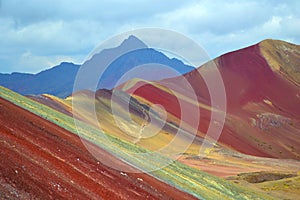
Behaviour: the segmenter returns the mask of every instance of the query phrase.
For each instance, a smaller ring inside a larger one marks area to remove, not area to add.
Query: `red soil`
[[[218,66],[223,78],[226,91],[228,106],[228,110],[235,110],[241,106],[250,102],[259,102],[263,99],[269,99],[276,105],[289,112],[289,114],[299,117],[300,115],[300,106],[294,106],[299,104],[299,100],[296,96],[300,89],[274,72],[273,72],[265,59],[261,54],[259,49],[259,45],[257,44],[238,51],[232,52],[221,56],[218,60]]]
[[[119,171],[109,168],[98,161],[86,150],[79,137],[68,131],[19,107],[5,100],[0,98],[0,192],[0,199],[145,199],[195,199],[195,198],[168,185],[144,173],[122,175]],[[132,168],[97,146],[91,144],[95,151],[99,153],[103,159],[109,159],[114,165],[121,165],[127,168]]]

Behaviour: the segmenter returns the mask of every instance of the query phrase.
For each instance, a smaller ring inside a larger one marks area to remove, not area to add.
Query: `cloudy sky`
[[[267,38],[280,39],[300,44],[300,1],[290,1],[238,0],[234,1],[228,0],[220,1],[200,0],[196,1],[168,0],[164,1],[158,0],[100,0],[88,0],[84,1],[78,0],[42,0],[0,0],[0,72],[5,73],[14,71],[34,73],[58,64],[63,61],[71,61],[77,63],[82,63],[87,55],[102,42],[113,35],[138,28],[149,27],[155,27],[173,30],[184,34],[194,40],[205,49],[211,58],[215,57],[223,53],[253,44]]]

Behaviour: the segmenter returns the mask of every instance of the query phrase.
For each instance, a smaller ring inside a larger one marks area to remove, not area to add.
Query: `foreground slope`
[[[147,199],[195,199],[190,195],[186,194],[144,173],[132,174],[128,174],[109,168],[98,161],[86,150],[78,136],[19,107],[4,99],[0,98],[0,143],[1,147],[0,158],[0,198],[3,199],[109,199],[137,199],[147,197]],[[131,168],[131,166],[127,165],[99,147],[93,144],[93,148],[101,155],[103,159],[108,159],[115,165],[121,165],[125,168]]]
[[[85,171],[82,169],[93,165],[93,161],[84,162],[89,156],[84,156],[71,151],[72,148],[77,147],[77,143],[68,145],[75,139],[67,133],[60,135],[60,130],[56,136],[56,133],[51,133],[51,128],[50,126],[45,129],[36,122],[27,122],[23,122],[31,124],[28,130],[14,132],[9,126],[0,136],[6,138],[2,140],[8,155],[15,154],[14,149],[21,148],[22,152],[34,153],[34,158],[37,159],[36,154],[44,154],[43,158],[37,158],[52,164],[50,165],[45,164],[45,170],[54,172],[54,177],[57,171],[62,174],[60,165],[66,165],[69,170],[59,184],[54,183],[53,187],[60,191],[65,191],[62,186],[66,183],[62,181],[70,177],[73,173],[85,173],[85,181],[81,178],[82,184],[79,180],[77,187],[84,187],[91,183],[86,179],[92,174],[97,177],[99,172],[89,170]],[[270,199],[267,195],[244,188],[194,169],[175,161],[160,170],[151,172],[151,176],[155,177],[168,184],[194,196],[201,199],[215,199],[219,198],[226,199]],[[153,156],[146,156],[140,153],[150,152],[150,151],[111,136],[92,127],[82,123],[87,128],[82,132],[78,133],[82,137],[110,152],[128,163],[141,169],[149,169],[153,166],[157,165],[161,162],[169,159],[161,155],[154,153]],[[73,119],[61,113],[55,111],[46,106],[42,105],[3,88],[0,88],[0,95],[5,98],[24,108],[33,112],[52,122],[61,126],[75,133],[76,129]],[[5,180],[9,180],[16,176],[24,170],[38,179],[38,174],[36,170],[30,171],[26,166],[23,170],[22,167],[16,171],[8,169],[8,173]],[[53,137],[58,144],[53,146],[48,144],[44,137],[31,136],[30,129],[35,127],[41,131],[45,130],[45,133],[40,133],[49,139]],[[100,186],[100,188],[89,187],[88,191],[95,195],[94,190],[99,196],[107,194],[97,190],[105,189]],[[30,162],[37,164],[34,160],[27,157],[20,162],[17,157],[13,158],[19,164]],[[185,198],[190,198],[190,195],[175,193],[170,195],[180,199]],[[75,153],[75,157],[69,158],[64,152],[63,146],[60,146],[61,143],[66,145],[66,150],[71,154]],[[3,167],[14,164],[3,158],[1,161]],[[15,187],[15,184],[8,184],[4,182],[1,187],[12,189],[11,187]],[[21,137],[24,140],[19,140],[18,134],[28,134],[29,139]],[[147,180],[150,176],[143,176],[137,181]],[[108,144],[106,140],[102,140],[104,135],[112,141]],[[131,180],[131,175],[127,174],[124,178]],[[71,184],[78,179],[69,179]],[[28,189],[37,189],[36,184]],[[114,180],[114,185],[118,184],[118,181],[110,176]],[[22,127],[15,123],[16,128],[22,128]],[[54,163],[57,158],[59,160],[57,165]],[[40,150],[38,152],[34,151],[36,147]],[[21,113],[21,122],[24,118]],[[9,142],[14,144],[6,146]],[[78,151],[82,151],[79,145]],[[30,140],[34,140],[33,145]],[[136,175],[140,178],[140,173]],[[142,184],[139,186],[145,188]],[[157,190],[156,186],[151,186],[156,189]],[[19,150],[16,155],[20,154]],[[45,120],[38,118],[44,122]],[[133,158],[132,153],[135,153]],[[135,195],[138,195],[134,190]],[[63,161],[70,161],[66,163]],[[106,157],[106,154],[102,156]],[[125,175],[119,172],[123,176]],[[27,156],[23,154],[20,155]],[[97,162],[95,164],[99,165]]]

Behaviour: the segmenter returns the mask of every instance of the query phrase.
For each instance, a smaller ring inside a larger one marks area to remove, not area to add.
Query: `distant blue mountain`
[[[10,89],[24,95],[28,95],[49,94],[54,95],[60,97],[65,97],[71,94],[73,88],[74,80],[80,65],[76,65],[72,63],[62,62],[61,64],[36,74],[17,73],[7,74],[0,74],[0,85]]]
[[[184,74],[194,69],[193,67],[186,65],[181,61],[175,58],[171,59],[162,53],[151,48],[149,48],[140,40],[134,36],[131,36],[125,40],[117,47],[109,49],[105,49],[99,53],[95,54],[91,59],[85,62],[82,66],[71,63],[64,62],[59,65],[36,74],[17,73],[7,74],[0,74],[0,85],[24,95],[30,95],[49,94],[64,98],[70,95],[73,91],[74,80],[80,67],[88,67],[93,70],[115,57],[116,58],[103,73],[97,88],[111,89],[116,86],[117,81],[122,77],[124,73],[128,72],[136,66],[147,64],[147,69],[141,72],[147,75],[142,78],[150,80],[159,80],[165,78],[169,78],[171,74],[164,73],[159,69],[163,68],[163,65],[175,70],[180,74]],[[128,78],[121,82],[121,83],[128,80]],[[83,89],[90,89],[88,88],[80,88]]]

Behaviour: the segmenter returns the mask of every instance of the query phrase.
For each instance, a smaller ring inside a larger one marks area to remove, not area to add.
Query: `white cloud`
[[[1,71],[36,71],[44,68],[63,59],[68,59],[77,62],[84,58],[95,46],[109,37],[118,33],[136,28],[147,27],[155,27],[168,28],[183,33],[195,40],[206,49],[212,58],[229,51],[253,44],[267,38],[279,39],[292,41],[296,43],[300,43],[300,14],[298,10],[300,6],[300,1],[239,1],[235,0],[227,1],[210,1],[206,0],[196,1],[148,1],[144,0],[127,2],[119,0],[107,1],[100,1],[92,0],[83,2],[78,0],[54,1],[47,0],[43,1],[34,0],[28,1],[10,0],[12,1],[3,1],[0,7],[0,59]],[[29,57],[32,61],[22,58],[26,53],[31,52]]]
[[[248,29],[259,24],[264,23],[262,22],[270,17],[265,14],[265,4],[263,3],[251,1],[230,1],[226,2],[220,1],[200,1],[200,2],[191,4],[181,8],[166,13],[160,14],[156,16],[157,20],[162,22],[165,25],[170,27],[176,25],[174,26],[179,26],[183,29],[193,32],[199,33],[200,32],[212,32],[222,34],[238,30],[244,29]]]
[[[37,73],[41,71],[41,66],[43,66],[42,70],[43,69],[46,69],[60,64],[62,62],[72,62],[76,64],[81,63],[84,58],[85,55],[76,55],[70,56],[60,55],[40,56],[32,54],[30,51],[25,51],[27,52],[22,53],[19,58],[15,61],[15,66],[22,66],[22,68],[12,68],[12,71],[24,72],[33,73]],[[11,71],[2,71],[2,73],[8,73]]]

